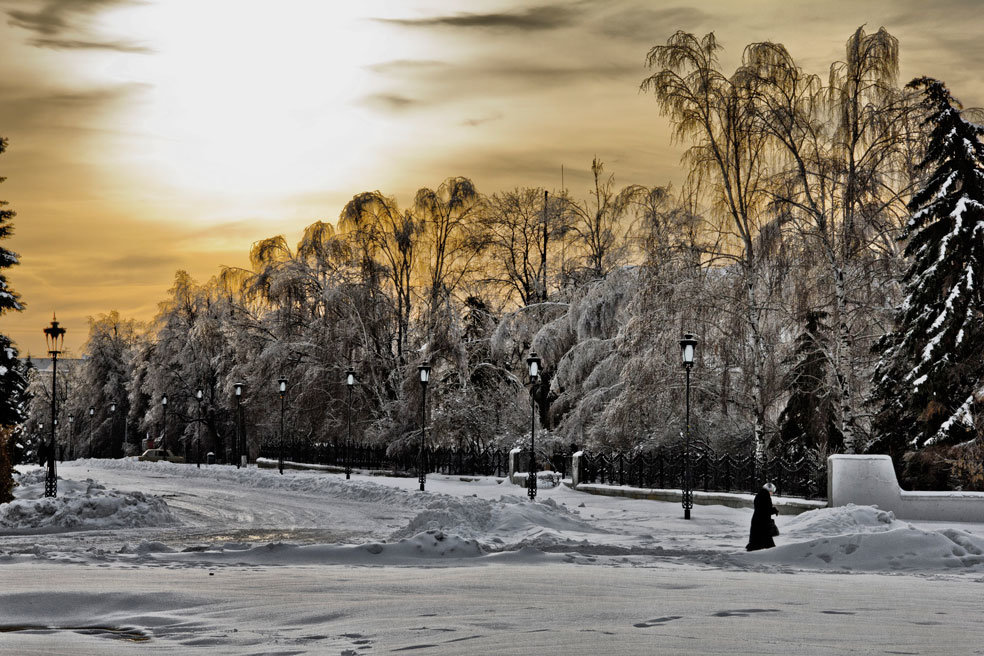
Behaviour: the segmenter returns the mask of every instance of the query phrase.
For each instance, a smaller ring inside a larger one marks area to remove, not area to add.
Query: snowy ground
[[[872,507],[825,509],[780,518],[776,550],[744,553],[751,510],[698,505],[687,522],[677,504],[590,495],[565,488],[542,488],[535,504],[525,499],[525,490],[493,478],[469,479],[431,476],[423,494],[414,479],[391,478],[267,470],[94,460],[60,466],[59,498],[45,500],[40,469],[22,476],[16,502],[0,506],[0,654],[107,654],[140,651],[264,654],[479,653],[745,654],[839,653],[984,654],[984,630],[978,625],[984,580],[984,526],[903,522]]]

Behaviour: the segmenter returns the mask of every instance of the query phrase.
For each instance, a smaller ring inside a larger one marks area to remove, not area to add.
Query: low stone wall
[[[828,458],[828,493],[831,506],[842,506],[851,503],[858,505],[876,505],[879,509],[893,512],[899,519],[975,522],[984,522],[984,492],[953,492],[905,491],[900,488],[891,459],[888,455],[833,455]]]

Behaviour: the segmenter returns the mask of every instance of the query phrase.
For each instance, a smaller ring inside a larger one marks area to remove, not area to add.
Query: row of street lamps
[[[57,478],[55,468],[55,430],[57,423],[57,404],[56,395],[57,357],[62,351],[65,332],[54,316],[51,325],[44,329],[49,353],[52,358],[52,388],[51,403],[52,423],[45,484],[45,497],[57,496]],[[686,332],[680,342],[683,363],[686,373],[686,407],[684,469],[682,485],[682,503],[685,519],[690,519],[693,502],[690,427],[690,372],[694,362],[695,350],[698,343],[694,335]],[[535,429],[542,361],[532,349],[527,361],[531,390],[531,428],[530,451],[527,479],[527,490],[530,500],[536,500],[537,482],[535,458]],[[421,432],[418,455],[419,489],[425,492],[426,476],[426,425],[427,391],[431,370],[430,361],[424,361],[418,367],[421,390]],[[347,402],[347,435],[344,452],[346,480],[351,478],[351,394],[356,381],[356,373],[351,366],[346,370]],[[277,381],[280,401],[280,429],[278,471],[283,475],[285,434],[284,424],[288,379],[280,376]],[[237,406],[236,429],[236,450],[244,455],[237,465],[245,464],[245,448],[243,440],[241,399],[244,383],[233,383]],[[161,400],[163,413],[161,449],[166,450],[168,395],[164,393]],[[201,464],[201,425],[196,431],[196,461],[199,468]],[[200,424],[204,422],[202,411],[203,390],[199,387],[196,391]],[[94,407],[89,407],[90,426],[89,450],[91,455],[91,436]],[[110,408],[115,417],[115,401]],[[69,423],[73,423],[75,417],[69,416]]]

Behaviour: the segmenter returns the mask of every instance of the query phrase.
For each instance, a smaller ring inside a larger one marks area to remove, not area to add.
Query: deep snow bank
[[[925,530],[896,519],[893,513],[880,510],[872,506],[857,506],[851,504],[842,507],[821,509],[804,513],[783,524],[783,534],[776,538],[777,548],[737,555],[737,562],[747,565],[777,564],[807,568],[846,571],[919,571],[946,570],[984,571],[984,538],[960,529]]]
[[[586,534],[607,534],[606,530],[582,519],[579,514],[549,498],[532,503],[517,495],[502,495],[497,499],[482,498],[477,496],[458,496],[433,492],[421,493],[370,480],[346,479],[342,477],[305,471],[289,471],[282,475],[275,470],[252,468],[217,467],[197,468],[192,466],[163,462],[149,463],[130,459],[93,461],[101,468],[135,470],[186,478],[225,482],[257,489],[269,489],[413,509],[418,513],[405,525],[389,535],[392,540],[406,539],[428,531],[438,531],[467,540],[478,540],[488,549],[517,549],[532,543],[540,544],[565,541],[572,535],[582,538]]]
[[[58,496],[53,498],[43,497],[45,470],[39,469],[28,472],[17,479],[18,485],[15,489],[16,501],[0,505],[0,533],[10,534],[89,529],[128,528],[171,525],[176,522],[164,500],[137,491],[129,492],[110,490],[90,479],[81,482],[59,479],[58,484]]]
[[[391,542],[373,542],[357,545],[318,544],[312,545],[299,545],[287,543],[272,543],[260,546],[234,543],[180,552],[159,542],[143,542],[135,547],[125,545],[119,554],[141,561],[155,561],[165,563],[183,563],[189,566],[226,564],[231,565],[294,565],[411,566],[479,564],[500,560],[505,557],[512,562],[538,562],[545,559],[559,561],[560,557],[529,549],[507,554],[487,553],[477,541],[431,529],[409,537]]]

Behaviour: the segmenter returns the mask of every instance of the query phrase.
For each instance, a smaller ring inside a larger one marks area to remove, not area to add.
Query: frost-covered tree
[[[385,196],[379,191],[357,193],[344,207],[339,218],[339,229],[355,243],[362,256],[363,276],[370,280],[381,277],[388,281],[390,290],[395,297],[397,330],[396,341],[397,358],[403,365],[408,336],[411,313],[414,277],[422,224],[412,212],[400,210],[394,198]]]
[[[125,437],[132,437],[132,432],[126,429],[130,406],[127,389],[136,342],[141,328],[136,321],[122,318],[117,310],[89,319],[89,333],[87,342],[83,349],[84,358],[76,373],[77,384],[70,387],[70,395],[63,404],[67,413],[71,414],[80,425],[84,422],[92,421],[94,442],[89,448],[93,454],[108,457],[115,457],[123,454]],[[89,419],[88,410],[92,406],[95,414]],[[110,410],[113,403],[116,407],[115,413]]]
[[[896,83],[899,59],[898,41],[883,28],[869,35],[862,26],[847,40],[844,59],[831,64],[827,79],[803,71],[782,44],[767,42],[752,44],[745,49],[740,77],[755,99],[759,129],[769,136],[779,155],[772,164],[774,204],[805,245],[804,260],[816,260],[818,303],[827,309],[835,336],[826,346],[835,375],[831,383],[837,387],[836,420],[847,451],[853,453],[858,387],[864,377],[856,375],[856,368],[867,361],[861,335],[870,334],[871,308],[864,290],[874,276],[868,263],[877,258],[892,260],[899,256],[895,238],[905,213],[903,197],[910,192],[908,147],[913,140],[911,95],[902,91]]]
[[[712,32],[701,38],[679,30],[664,45],[654,46],[647,55],[647,66],[656,71],[642,82],[641,89],[654,94],[662,113],[671,120],[676,138],[689,141],[692,145],[685,153],[691,179],[708,181],[712,215],[726,241],[720,257],[729,257],[737,264],[744,292],[743,307],[747,329],[746,338],[749,352],[747,376],[752,380],[751,401],[754,413],[756,449],[760,449],[764,443],[769,403],[766,388],[766,348],[764,330],[768,306],[762,292],[767,262],[758,248],[757,236],[762,226],[773,218],[764,211],[770,196],[767,165],[768,138],[757,126],[758,118],[754,95],[745,86],[742,70],[729,77],[722,72],[719,57],[720,45]]]
[[[470,179],[463,177],[453,177],[446,180],[435,190],[424,188],[419,189],[415,197],[414,205],[419,217],[422,234],[424,263],[428,280],[428,309],[432,313],[449,297],[455,293],[463,279],[471,273],[475,257],[475,249],[469,246],[474,239],[475,215],[481,207],[481,197]]]
[[[908,204],[912,214],[901,238],[907,239],[905,254],[913,259],[904,277],[906,296],[896,315],[895,329],[880,340],[876,348],[883,354],[874,374],[874,398],[878,408],[875,449],[897,454],[908,448],[965,440],[975,435],[984,375],[984,258],[984,128],[961,117],[960,105],[941,81],[925,77],[913,80],[909,86],[923,91],[930,141],[920,168],[927,172],[926,182]]]
[[[483,251],[483,284],[515,302],[525,306],[546,300],[549,296],[547,291],[549,271],[560,272],[563,267],[563,248],[550,249],[549,244],[558,242],[567,229],[568,222],[567,201],[557,197],[547,196],[542,188],[520,188],[496,193],[487,199],[478,218],[482,237],[477,243]]]
[[[592,162],[593,187],[590,191],[590,202],[577,202],[564,197],[571,214],[570,227],[570,239],[575,250],[583,262],[583,268],[589,279],[600,279],[615,267],[625,264],[632,242],[631,235],[633,227],[634,209],[638,202],[646,197],[648,190],[640,185],[629,185],[616,192],[614,188],[614,174],[604,178],[604,163],[595,157]]]

